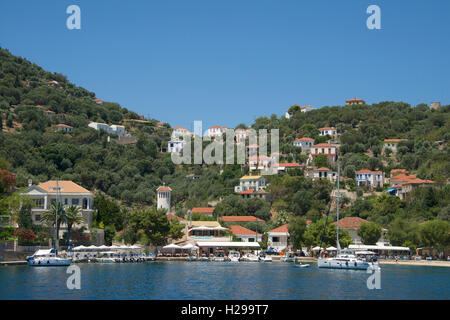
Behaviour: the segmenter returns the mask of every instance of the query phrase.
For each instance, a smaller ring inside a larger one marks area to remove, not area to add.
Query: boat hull
[[[366,270],[370,267],[375,267],[378,265],[376,263],[357,260],[352,260],[344,261],[346,260],[325,259],[318,259],[318,267],[321,268],[340,269],[361,270]]]
[[[61,266],[68,266],[72,263],[72,259],[54,258],[39,258],[37,259],[29,259],[27,262],[29,266],[36,267],[42,267]]]

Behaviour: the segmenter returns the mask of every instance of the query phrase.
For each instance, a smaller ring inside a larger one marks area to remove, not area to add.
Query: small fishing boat
[[[252,253],[247,253],[243,255],[240,260],[246,262],[258,262],[259,260],[258,256]]]
[[[264,254],[260,254],[259,257],[259,261],[262,262],[272,262],[272,257],[269,255]]]
[[[230,251],[228,257],[231,263],[232,262],[239,262],[240,257],[240,253],[236,251]]]

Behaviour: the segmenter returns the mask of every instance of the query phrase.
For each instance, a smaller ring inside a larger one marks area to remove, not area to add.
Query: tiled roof
[[[286,224],[276,228],[269,231],[267,232],[274,233],[288,233],[288,224]]]
[[[319,131],[330,130],[336,130],[336,128],[332,127],[322,127],[324,128],[319,128]]]
[[[174,127],[172,128],[174,129],[178,129],[187,130],[189,129],[182,127],[176,126]]]
[[[161,186],[157,188],[157,191],[171,191],[173,190],[169,187],[165,186]]]
[[[297,163],[279,163],[278,166],[281,167],[301,167],[301,165]]]
[[[255,190],[256,189],[250,189],[240,192],[241,195],[249,194],[253,194]]]
[[[314,140],[314,139],[306,137],[302,137],[304,138],[295,139],[295,141],[309,141],[313,142]]]
[[[356,171],[356,173],[362,174],[363,173],[378,174],[382,174],[382,171],[372,171],[367,169],[363,169],[363,170]]]
[[[363,223],[367,223],[368,221],[364,219],[357,217],[346,217],[339,220],[339,228],[341,228],[347,230],[357,230],[360,226]],[[333,222],[334,225],[338,224],[335,222]]]
[[[215,209],[215,207],[194,207],[193,209],[192,207],[191,213],[213,213]]]
[[[330,169],[325,167],[320,167],[322,168],[319,168],[315,171],[328,171],[326,172],[331,171]]]
[[[403,173],[403,174],[408,175],[409,175],[409,172],[405,169],[392,169],[390,173],[391,173],[392,176]]]
[[[346,102],[357,101],[364,101],[364,100],[357,98],[352,98],[354,99],[346,100]]]
[[[63,181],[58,181],[59,192],[63,194],[66,193],[85,193],[89,194],[91,192],[90,191],[71,181],[65,180],[61,180]],[[49,193],[57,193],[56,186],[56,180],[51,180],[46,182],[45,182],[38,185],[38,187],[44,190]]]
[[[331,147],[336,148],[336,146],[326,143],[321,143],[319,144],[311,146],[314,148],[317,147]]]
[[[384,139],[384,142],[395,142],[408,141],[408,139]]]
[[[187,220],[181,217],[179,217],[174,214],[170,213],[171,214],[167,214],[167,218],[170,220],[175,218],[179,220],[180,221],[185,221]]]
[[[241,180],[253,180],[261,178],[261,176],[244,176],[239,179]]]
[[[62,124],[58,124],[57,127],[74,128],[73,127],[68,125]]]
[[[258,218],[253,216],[224,216],[220,217],[220,220],[224,222],[264,222],[264,220]]]
[[[262,235],[256,232],[246,228],[239,225],[232,225],[231,227],[230,225],[231,232],[235,235],[257,235],[259,236]]]

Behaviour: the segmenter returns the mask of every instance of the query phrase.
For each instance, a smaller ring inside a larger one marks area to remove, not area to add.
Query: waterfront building
[[[361,224],[370,222],[366,220],[358,217],[345,217],[339,220],[339,228],[342,229],[347,230],[349,234],[352,239],[353,244],[362,244],[361,240],[362,239],[358,236],[357,231],[361,225]],[[388,244],[389,242],[384,238],[386,238],[386,234],[388,230],[384,228],[382,228],[382,234],[380,238],[378,241],[379,243]],[[333,222],[334,225],[337,225],[337,222]]]
[[[164,185],[157,188],[157,209],[167,209],[166,214],[170,214],[171,212],[171,193],[172,189],[169,187]]]
[[[34,224],[41,224],[41,218],[42,214],[51,209],[51,205],[56,204],[58,191],[60,192],[58,201],[62,201],[62,206],[76,206],[81,208],[81,214],[85,220],[80,226],[91,228],[93,221],[93,213],[94,195],[90,191],[71,181],[63,180],[58,182],[59,191],[56,184],[57,183],[54,179],[37,185],[32,185],[32,181],[29,181],[29,187],[21,193],[29,198],[33,201],[33,206],[31,210],[32,216],[32,220]]]
[[[290,236],[288,230],[288,223],[277,228],[271,230],[267,232],[268,238],[268,247],[271,247],[279,251],[287,250],[289,237]]]
[[[266,188],[266,184],[265,179],[263,176],[244,176],[240,178],[240,184],[239,186],[235,186],[235,192],[239,193],[250,189],[255,189],[253,190],[258,191]]]
[[[246,228],[239,225],[232,225],[231,224],[230,229],[233,235],[234,235],[240,240],[244,242],[261,242],[262,240],[262,234],[256,232]]]
[[[362,170],[356,171],[355,179],[357,187],[358,186],[367,186],[373,188],[379,187],[383,187],[384,186],[385,176],[384,172],[380,171],[374,171],[363,169],[365,170]]]

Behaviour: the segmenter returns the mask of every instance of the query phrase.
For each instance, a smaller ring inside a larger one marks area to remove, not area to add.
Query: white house
[[[336,182],[337,178],[337,174],[330,169],[325,167],[320,167],[322,168],[316,168],[312,170],[312,180],[324,179],[328,179],[331,182]]]
[[[246,129],[236,129],[235,132],[235,137],[236,143],[245,143],[250,134],[250,130]]]
[[[320,136],[324,136],[328,135],[332,137],[336,137],[337,136],[337,132],[336,128],[332,127],[322,127],[324,128],[319,128],[320,134]]]
[[[230,228],[231,232],[239,239],[244,242],[261,242],[262,240],[262,234],[256,232],[246,228],[239,225],[231,225]]]
[[[388,148],[392,150],[395,154],[397,151],[397,147],[399,142],[404,141],[408,141],[408,139],[385,139],[383,145],[383,151]]]
[[[172,140],[168,142],[168,152],[171,153],[181,153],[184,146],[185,146],[186,142],[183,140]]]
[[[265,178],[262,176],[244,176],[240,178],[240,184],[239,186],[235,186],[235,192],[239,193],[250,189],[255,189],[253,190],[258,191],[266,188]]]
[[[183,127],[175,126],[177,127],[173,127],[173,129],[171,137],[172,140],[176,140],[186,135],[190,135],[191,133],[189,130]]]
[[[219,137],[217,136],[222,136],[223,132],[224,134],[228,128],[223,126],[216,125],[211,127],[207,130],[207,136],[211,137],[212,138]]]
[[[270,164],[270,163],[274,161],[273,158],[266,156],[260,155],[262,156],[258,156],[254,155],[256,156],[250,156],[248,162],[250,171],[251,170],[263,170],[269,168]]]
[[[314,143],[314,139],[307,137],[302,137],[304,138],[295,139],[293,143],[293,146],[302,148],[302,153],[306,153],[312,146]]]
[[[286,250],[288,246],[289,235],[288,228],[288,223],[277,228],[271,230],[267,232],[268,238],[268,244],[267,242],[268,247],[271,247],[279,251]]]
[[[120,136],[124,136],[126,133],[125,127],[121,125],[111,125],[110,128],[110,133],[114,133]]]
[[[103,130],[109,133],[110,131],[109,125],[105,123],[90,122],[88,125],[88,127],[90,127],[96,130]]]
[[[381,171],[374,171],[363,169],[365,170],[362,170],[356,171],[356,176],[355,178],[357,187],[358,186],[367,186],[375,188],[378,187],[383,187],[384,185],[385,174]]]
[[[58,182],[51,180],[37,185],[33,185],[29,181],[29,186],[22,194],[30,198],[33,202],[33,206],[31,210],[32,214],[32,222],[35,224],[40,224],[43,213],[51,209],[52,204],[56,204],[57,200],[62,201],[62,206],[76,206],[81,208],[81,214],[85,221],[79,226],[84,226],[88,228],[92,228],[93,218],[93,211],[94,195],[90,191],[71,181],[63,180]]]

